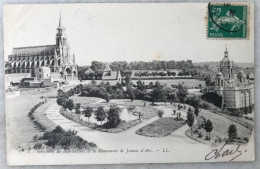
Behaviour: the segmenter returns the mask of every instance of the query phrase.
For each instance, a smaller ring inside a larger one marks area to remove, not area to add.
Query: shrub
[[[202,132],[199,132],[198,137],[198,138],[202,138],[203,136]]]
[[[42,143],[36,143],[35,145],[34,143],[33,149],[35,149],[36,150],[41,148],[42,147]]]
[[[70,149],[74,148],[78,149],[89,148],[96,148],[96,145],[93,143],[89,143],[81,138],[82,137],[76,136],[77,132],[72,130],[66,131],[65,131],[59,126],[57,126],[53,131],[49,132],[45,132],[41,138],[39,139],[43,140],[47,140],[47,141],[46,145],[51,147],[54,148],[61,147],[64,149]]]
[[[237,138],[237,129],[235,125],[233,124],[232,123],[229,127],[228,131],[229,141],[232,141]]]
[[[208,93],[204,93],[201,97],[203,99],[209,102],[214,104],[215,106],[220,107],[221,107],[222,103],[222,96],[219,95],[215,92],[206,92]]]
[[[209,110],[211,107],[208,103],[204,102],[200,104],[200,106],[201,108]]]
[[[194,134],[198,134],[200,132],[198,130],[194,130]]]
[[[253,121],[253,118],[248,116],[245,116],[245,120],[246,119]]]
[[[248,142],[249,140],[246,136],[244,139],[245,142]]]

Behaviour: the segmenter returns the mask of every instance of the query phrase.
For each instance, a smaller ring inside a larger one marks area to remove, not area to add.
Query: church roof
[[[250,73],[249,76],[250,80],[252,78],[254,78],[254,74],[252,73]]]
[[[94,71],[90,68],[88,68],[85,72],[85,74],[92,73],[94,73]]]
[[[102,78],[102,80],[116,80],[117,79],[119,74],[120,74],[120,71],[111,71],[109,72],[104,72]]]
[[[229,62],[230,60],[229,61],[228,57],[224,57],[222,60],[222,62]]]
[[[56,45],[45,45],[43,46],[35,46],[23,47],[19,47],[13,48],[12,55],[19,55],[23,54],[28,55],[37,55],[50,54],[54,54],[54,52],[56,49]]]
[[[226,64],[225,63],[229,64],[230,62],[229,58],[228,57],[228,51],[226,46],[226,49],[224,53],[224,58],[222,60],[222,64]]]
[[[104,72],[111,71],[111,69],[107,63],[104,70]]]

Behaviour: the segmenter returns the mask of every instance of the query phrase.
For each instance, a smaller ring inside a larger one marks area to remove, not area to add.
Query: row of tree
[[[168,71],[166,75],[165,71],[173,69],[177,69],[181,70],[178,74],[178,76],[189,76],[189,75],[197,79],[207,81],[207,84],[211,84],[211,79],[215,74],[215,72],[207,67],[198,66],[194,66],[191,61],[157,61],[147,62],[139,61],[133,62],[119,61],[115,61],[110,64],[110,68],[114,71],[120,71],[120,72],[123,78],[127,75],[131,75],[134,71],[141,70],[149,70],[142,72],[144,71],[136,72],[138,73],[134,76],[148,76],[149,73],[148,71],[151,70],[153,71],[156,70],[159,72],[152,72],[149,76],[176,76],[175,72]],[[90,66],[79,66],[78,69],[78,75],[80,79],[100,79],[102,78],[102,74],[105,67],[105,62],[93,61],[92,62]],[[85,75],[85,71],[89,68],[90,68],[94,71]]]
[[[178,85],[177,89],[172,89],[168,87],[165,85],[161,85],[158,81],[154,84],[150,82],[149,87],[148,87],[141,80],[137,81],[136,86],[131,83],[130,83],[126,85],[126,89],[123,88],[122,84],[117,84],[113,86],[112,87],[109,83],[105,83],[101,82],[100,84],[95,84],[97,83],[93,80],[91,84],[85,85],[81,87],[81,96],[99,97],[105,99],[108,103],[110,99],[129,99],[133,101],[134,99],[150,101],[151,102],[183,102],[185,101],[188,94],[188,93],[187,89],[180,84]],[[152,90],[148,90],[147,88],[151,89]]]
[[[79,121],[80,119],[80,115],[83,114],[84,116],[88,118],[88,122],[89,122],[89,118],[94,115],[96,120],[101,122],[101,127],[103,127],[103,126],[102,122],[106,120],[107,118],[107,121],[104,126],[107,128],[113,128],[117,126],[120,122],[121,120],[119,115],[120,111],[120,109],[119,107],[115,105],[111,105],[108,111],[105,111],[104,107],[100,106],[95,110],[91,107],[89,106],[85,107],[83,111],[81,109],[81,105],[82,104],[78,103],[75,104],[72,99],[68,99],[63,97],[59,97],[57,100],[57,104],[63,107],[64,110],[68,110],[70,111],[75,110],[75,115],[76,113],[79,117]]]
[[[193,127],[195,121],[195,117],[194,114],[195,114],[197,118],[198,116],[198,114],[194,113],[194,110],[190,107],[189,108],[187,114],[187,118],[186,122],[187,124],[191,129],[191,137],[193,132],[192,126]],[[208,140],[212,139],[211,138],[210,134],[213,129],[214,128],[212,123],[210,119],[203,119],[203,124],[202,122],[201,127],[203,127],[203,128],[208,134],[209,135],[205,138]],[[237,129],[235,125],[233,124],[232,123],[229,127],[227,133],[228,131],[228,137],[229,137],[228,141],[233,142],[237,137]]]
[[[99,106],[94,112],[94,109],[92,107],[88,106],[85,108],[83,112],[84,116],[88,118],[88,122],[89,122],[89,118],[94,114],[96,120],[101,122],[101,128],[102,126],[102,122],[107,119],[107,121],[104,125],[104,127],[109,128],[113,128],[117,126],[120,122],[121,121],[119,113],[121,111],[119,107],[115,105],[111,105],[108,111],[106,112],[102,106]]]

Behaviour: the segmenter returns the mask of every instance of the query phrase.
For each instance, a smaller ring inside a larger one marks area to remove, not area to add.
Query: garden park
[[[157,82],[148,90],[146,86],[140,81],[136,82],[136,87],[130,84],[124,86],[120,84],[113,86],[108,83],[102,82],[98,84],[93,80],[90,84],[84,85],[79,85],[67,92],[59,91],[57,102],[61,107],[61,113],[67,118],[83,126],[103,132],[114,133],[123,132],[149,119],[153,119],[150,123],[142,127],[135,131],[136,134],[145,137],[163,137],[171,135],[172,133],[185,125],[189,126],[189,129],[185,131],[185,135],[201,143],[208,144],[220,144],[225,142],[246,144],[250,138],[251,133],[253,129],[253,121],[243,117],[238,118],[229,114],[215,105],[206,101],[195,95],[188,93],[187,89],[180,85],[175,89],[170,88]]]

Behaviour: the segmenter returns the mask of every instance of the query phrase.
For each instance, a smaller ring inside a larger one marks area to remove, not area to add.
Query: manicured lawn
[[[206,119],[210,119],[213,125],[213,129],[211,133],[210,132],[211,137],[211,141],[205,140],[205,139],[208,134],[203,128],[199,129],[198,127],[198,123],[194,126],[193,127],[193,134],[192,138],[200,142],[208,144],[215,140],[217,137],[222,139],[223,140],[228,138],[228,129],[231,124],[235,124],[237,128],[237,136],[243,139],[245,138],[249,139],[251,135],[252,129],[247,128],[244,126],[222,115],[216,114],[211,112],[207,110],[202,109],[200,113],[199,112],[199,117],[202,116],[206,118]],[[191,137],[191,133],[189,128],[186,132],[186,135],[190,137]],[[198,122],[202,122],[202,118],[198,118]],[[200,138],[199,139],[199,135],[200,131],[203,136]]]
[[[141,128],[136,131],[136,134],[149,137],[164,137],[171,134],[177,129],[183,126],[186,123],[183,121],[177,121],[172,117],[169,117],[165,118],[159,119]]]
[[[54,128],[55,130],[56,124],[53,123],[45,114],[46,110],[53,104],[56,102],[56,99],[52,99],[50,100],[46,103],[37,108],[33,114],[33,116],[35,119],[37,121],[46,128],[47,131],[52,131]]]

